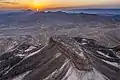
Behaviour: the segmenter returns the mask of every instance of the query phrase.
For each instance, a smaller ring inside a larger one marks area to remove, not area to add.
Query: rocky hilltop
[[[0,80],[119,80],[120,78],[119,73],[120,75],[120,56],[118,56],[117,52],[120,51],[120,47],[119,46],[115,47],[106,47],[99,44],[98,43],[96,40],[92,39],[85,38],[79,37],[71,37],[65,36],[61,35],[63,36],[54,36],[49,39],[48,44],[47,42],[45,46],[36,46],[31,44],[25,43],[20,43],[15,45],[11,48],[0,55]]]

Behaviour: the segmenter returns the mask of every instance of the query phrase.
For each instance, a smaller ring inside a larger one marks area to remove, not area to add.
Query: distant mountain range
[[[47,25],[52,26],[50,25],[54,26],[59,24],[66,25],[71,24],[75,23],[74,24],[87,23],[94,22],[94,24],[98,22],[100,23],[104,23],[111,22],[109,23],[117,22],[114,20],[120,20],[120,14],[119,9],[115,10],[104,10],[106,9],[102,10],[103,9],[99,10],[95,9],[97,10],[88,9],[84,10],[81,9],[61,11],[44,11],[40,12],[34,11],[27,9],[29,10],[14,11],[10,11],[2,12],[1,10],[0,15],[0,27],[4,28],[7,27],[17,27],[15,26],[20,27],[24,27],[28,26],[27,27],[35,25],[36,26],[44,25],[45,27]],[[69,27],[72,25],[67,26]],[[73,25],[71,26],[75,27]]]
[[[65,10],[65,12],[72,13],[85,13],[92,14],[96,14],[109,15],[120,15],[120,9],[73,9],[69,10]]]
[[[48,15],[52,15],[51,16],[59,14],[59,15],[62,14],[60,15],[64,14],[63,15],[66,13],[70,13],[68,14],[73,13],[71,14],[76,13],[80,14],[78,13],[82,14],[80,13],[85,14],[94,14],[92,15],[96,14],[95,15],[110,16],[110,17],[115,19],[120,20],[120,9],[73,9],[69,10],[55,11],[42,11],[36,12],[38,11],[33,11],[30,9],[26,9],[28,10],[14,11],[0,11],[0,20],[3,19],[8,18],[8,16],[11,17],[9,16],[13,16],[13,17],[22,15],[22,16],[26,15],[27,16],[31,15],[34,16],[38,16],[35,18],[37,18],[42,15],[39,15],[42,13],[43,14],[49,17],[51,17]]]

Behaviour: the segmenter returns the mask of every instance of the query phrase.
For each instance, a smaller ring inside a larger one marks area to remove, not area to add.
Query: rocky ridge
[[[120,78],[119,76],[120,72],[120,56],[117,55],[117,52],[120,51],[120,47],[119,46],[111,48],[100,45],[99,45],[97,41],[92,39],[77,37],[71,37],[65,36],[61,35],[63,36],[54,36],[49,39],[49,41],[44,47],[36,46],[29,44],[22,43],[15,46],[11,49],[4,53],[0,55],[0,80],[91,80],[89,79],[96,80],[119,80]]]

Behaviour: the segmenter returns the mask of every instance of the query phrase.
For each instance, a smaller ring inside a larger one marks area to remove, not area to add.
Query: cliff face
[[[30,44],[18,44],[18,45],[7,52],[6,52],[1,55],[0,56],[0,80],[92,80],[107,80],[105,79],[112,80],[119,80],[120,78],[119,76],[120,72],[120,58],[117,54],[116,52],[120,50],[119,47],[110,48],[98,44],[95,40],[91,39],[84,38],[78,37],[58,36],[54,36],[50,38],[48,44],[41,48]]]

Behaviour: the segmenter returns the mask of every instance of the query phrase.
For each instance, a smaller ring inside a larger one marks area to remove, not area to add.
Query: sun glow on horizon
[[[100,8],[115,7],[120,7],[120,1],[118,0],[0,0],[0,9],[25,9],[40,10],[55,9],[59,9],[64,8],[62,9],[67,8],[75,8],[73,7],[82,8],[93,8],[91,7],[96,8],[96,7]]]
[[[30,2],[29,1],[30,8],[34,9],[32,10],[37,10],[42,9],[42,3],[38,0],[34,0]]]

